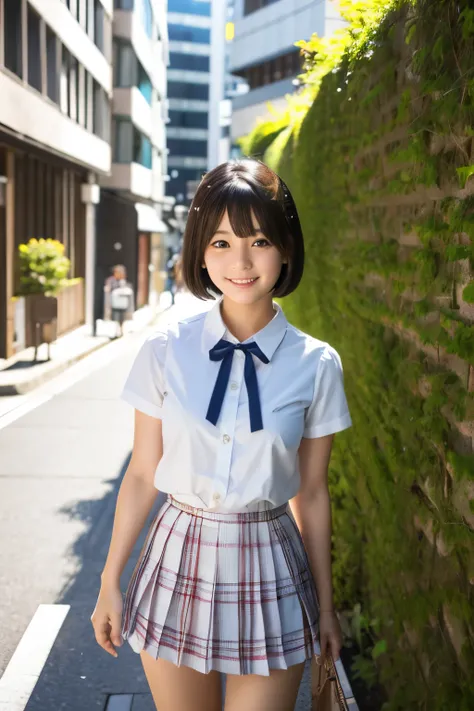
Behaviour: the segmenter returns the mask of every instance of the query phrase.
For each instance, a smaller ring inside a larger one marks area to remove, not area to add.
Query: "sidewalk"
[[[42,344],[38,349],[38,361],[34,361],[34,347],[28,348],[5,360],[0,358],[0,397],[22,395],[32,390],[65,370],[72,365],[98,349],[110,343],[115,333],[115,324],[97,320],[97,336],[90,335],[89,328],[84,325],[57,339],[50,347],[51,360],[47,360],[47,344]],[[172,304],[169,292],[165,292],[160,295],[160,300],[155,309],[144,307],[135,312],[133,320],[124,324],[125,338],[128,333],[143,330]]]

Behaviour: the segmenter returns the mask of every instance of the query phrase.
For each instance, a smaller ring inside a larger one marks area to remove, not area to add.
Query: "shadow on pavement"
[[[70,711],[89,711],[106,708],[108,697],[112,694],[136,694],[133,704],[133,711],[154,711],[154,707],[142,669],[139,655],[135,654],[127,644],[120,648],[117,660],[110,656],[97,645],[90,620],[95,604],[100,584],[100,576],[109,546],[117,494],[130,457],[124,461],[117,478],[106,481],[112,487],[104,498],[97,500],[81,500],[71,507],[61,509],[60,513],[81,521],[87,526],[86,531],[75,542],[68,555],[79,562],[77,572],[54,602],[71,606],[32,695],[26,707],[26,711],[56,711],[63,709]],[[144,542],[146,532],[156,511],[165,499],[161,494],[138,541],[122,578],[123,592]]]

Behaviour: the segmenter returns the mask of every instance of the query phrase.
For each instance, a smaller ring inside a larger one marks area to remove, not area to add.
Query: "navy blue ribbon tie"
[[[206,419],[216,426],[221,410],[230,375],[234,350],[243,350],[245,358],[244,376],[248,394],[251,433],[263,429],[261,409],[256,371],[252,355],[256,356],[263,362],[268,364],[269,360],[254,341],[247,343],[234,343],[221,339],[209,352],[209,356],[212,361],[222,361],[210,401]]]

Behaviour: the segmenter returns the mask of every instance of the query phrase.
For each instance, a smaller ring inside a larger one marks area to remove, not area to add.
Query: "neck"
[[[272,320],[275,315],[271,295],[253,304],[240,304],[232,301],[224,296],[221,305],[221,315],[224,322],[231,334],[241,342],[245,341],[261,330]]]

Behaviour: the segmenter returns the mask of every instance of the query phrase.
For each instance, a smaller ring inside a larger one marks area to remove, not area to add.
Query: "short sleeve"
[[[304,438],[317,438],[338,432],[349,428],[352,424],[344,389],[343,369],[340,357],[336,350],[328,344],[323,350],[317,366],[314,394],[312,402],[306,412],[304,434]]]
[[[164,371],[167,337],[167,333],[157,333],[150,337],[143,343],[134,361],[121,394],[122,399],[140,411],[150,416],[161,419],[161,413],[164,390]]]

